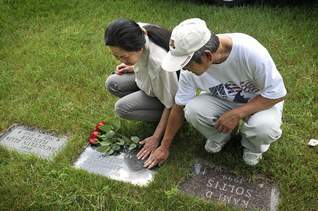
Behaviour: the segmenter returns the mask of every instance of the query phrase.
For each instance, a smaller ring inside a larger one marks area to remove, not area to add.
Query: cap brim
[[[178,56],[173,56],[170,51],[169,51],[163,60],[162,64],[162,68],[165,70],[169,72],[173,72],[177,71],[181,69],[185,66],[187,65],[187,64],[191,59],[194,53],[188,54],[190,55]]]

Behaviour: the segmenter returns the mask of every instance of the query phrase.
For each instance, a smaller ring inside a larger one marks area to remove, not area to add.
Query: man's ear
[[[204,53],[204,57],[206,57],[201,59],[203,59],[209,64],[211,64],[213,61],[213,53],[208,50],[205,50]]]
[[[204,51],[206,57],[208,60],[208,62],[212,61],[213,55],[211,51],[207,50]]]

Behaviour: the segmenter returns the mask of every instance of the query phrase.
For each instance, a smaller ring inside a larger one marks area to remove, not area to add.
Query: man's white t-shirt
[[[191,72],[185,70],[181,71],[177,93],[175,99],[176,104],[181,105],[186,105],[190,100],[196,96],[196,90],[199,89],[204,91],[220,99],[237,103],[247,103],[253,98],[258,95],[271,99],[277,99],[285,96],[287,92],[286,91],[283,80],[266,48],[261,45],[256,39],[248,35],[240,33],[230,33],[228,34],[222,34],[232,39],[233,45],[230,53],[227,59],[220,64],[213,64],[209,66],[208,70],[201,75],[198,76]]]

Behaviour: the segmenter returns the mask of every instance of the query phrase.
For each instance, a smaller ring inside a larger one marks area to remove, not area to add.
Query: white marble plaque
[[[154,170],[149,170],[143,167],[143,161],[138,160],[135,154],[127,153],[123,152],[119,153],[121,154],[108,156],[95,150],[96,147],[87,146],[74,165],[77,168],[83,169],[89,172],[105,176],[115,180],[127,182],[137,185],[142,186],[146,185],[151,182],[154,176],[155,172]]]
[[[45,159],[53,159],[57,152],[63,147],[66,142],[66,137],[57,137],[49,133],[47,133],[41,130],[28,127],[21,125],[13,125],[4,133],[0,135],[0,144],[6,148],[18,151],[24,153],[31,153]]]

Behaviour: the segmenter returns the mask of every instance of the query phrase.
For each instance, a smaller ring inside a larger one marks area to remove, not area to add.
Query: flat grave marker
[[[250,181],[241,176],[236,175],[224,168],[205,164],[205,162],[198,162],[193,166],[192,175],[184,182],[179,187],[181,191],[193,196],[196,196],[208,201],[217,201],[229,204],[247,210],[260,210],[273,211],[277,210],[279,192],[275,185],[272,185],[270,181],[263,177],[258,177]]]
[[[0,144],[6,148],[17,151],[23,153],[30,153],[42,158],[52,160],[57,153],[65,144],[67,140],[66,136],[58,137],[39,129],[29,127],[17,124],[10,126],[5,133],[0,134]]]
[[[127,182],[131,183],[135,185],[144,186],[153,180],[155,172],[154,170],[149,170],[143,167],[143,161],[137,159],[136,154],[125,152],[121,152],[120,154],[108,156],[103,153],[96,151],[96,147],[88,145],[76,161],[75,160],[74,167],[82,169],[88,171],[88,172],[97,174],[108,177],[115,180]]]

